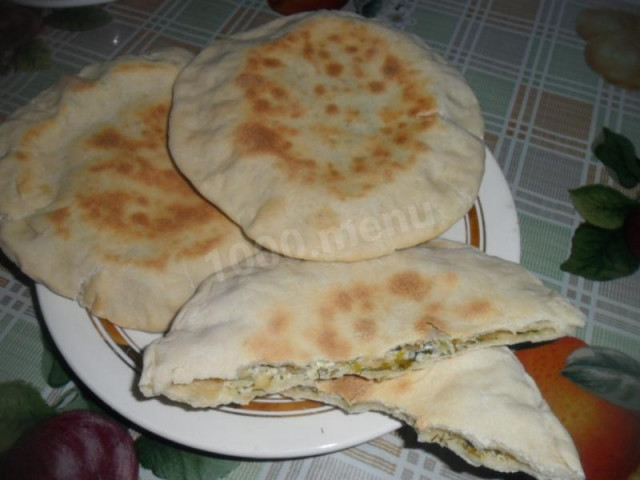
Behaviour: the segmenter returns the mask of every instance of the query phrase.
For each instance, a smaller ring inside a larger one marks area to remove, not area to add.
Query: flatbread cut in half
[[[179,71],[193,56],[184,50],[171,49],[139,57],[127,57],[83,69],[78,76],[68,78],[40,95],[8,119],[0,128],[0,247],[28,275],[57,293],[77,300],[95,314],[119,325],[149,331],[164,331],[181,305],[191,296],[199,282],[212,273],[254,253],[256,249],[244,238],[240,229],[218,210],[199,195],[175,167],[168,153],[166,133],[172,86]]]
[[[464,216],[477,196],[484,169],[483,123],[477,100],[461,74],[416,37],[352,14],[324,12],[285,17],[254,30],[218,41],[204,49],[178,76],[170,119],[169,146],[179,168],[202,194],[243,228],[247,236],[268,249],[287,256],[324,261],[353,261],[372,258],[434,238]]]
[[[352,263],[338,262],[312,262],[263,253],[205,280],[178,314],[169,332],[146,348],[140,386],[146,396],[161,395],[199,407],[214,406],[230,402],[245,403],[258,396],[349,374],[378,379],[394,376],[408,369],[421,367],[434,359],[472,348],[546,340],[570,334],[584,322],[582,313],[520,266],[455,242],[435,240],[426,245],[402,250],[381,258]]]
[[[552,412],[533,381],[513,354],[505,347],[495,347],[466,352],[454,357],[434,362],[423,369],[409,372],[397,378],[376,382],[353,376],[318,382],[315,386],[295,388],[284,393],[294,398],[313,399],[338,406],[349,412],[381,411],[408,423],[416,430],[420,441],[438,443],[454,451],[473,466],[484,466],[502,472],[525,472],[540,480],[576,480],[584,478],[577,451],[569,434]]]

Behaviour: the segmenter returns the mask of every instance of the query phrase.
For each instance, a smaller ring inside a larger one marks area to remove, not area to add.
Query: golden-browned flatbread
[[[334,380],[321,381],[312,386],[295,388],[284,393],[290,397],[312,399],[335,405],[349,412],[381,411],[408,423],[416,430],[420,441],[438,443],[454,451],[472,465],[483,466],[502,472],[525,472],[540,480],[579,480],[584,478],[577,451],[569,434],[552,412],[532,379],[527,374],[515,356],[506,348],[495,347],[466,352],[452,358],[433,362],[421,370],[410,371],[399,377],[378,382],[367,380],[357,376],[347,376]]]
[[[25,273],[61,295],[76,299],[93,313],[120,325],[148,331],[165,331],[178,308],[191,296],[201,279],[218,270],[255,253],[255,249],[243,236],[240,229],[218,210],[199,195],[176,169],[166,148],[166,131],[173,81],[180,70],[193,56],[184,50],[172,49],[141,57],[124,57],[115,61],[85,68],[78,76],[67,78],[19,110],[0,127],[0,247]]]
[[[169,333],[146,348],[140,387],[146,396],[162,395],[197,406],[212,406],[232,402],[245,403],[258,396],[347,374],[354,374],[377,379],[397,375],[408,369],[421,367],[434,359],[473,348],[552,339],[572,333],[584,320],[582,313],[519,265],[485,254],[475,248],[444,240],[435,240],[426,245],[398,251],[385,257],[357,262],[310,262],[263,252],[241,264],[206,279],[179,313]]]
[[[474,202],[482,179],[484,164],[483,122],[476,98],[460,73],[416,37],[351,14],[324,12],[282,18],[259,28],[218,41],[204,49],[178,76],[170,123],[170,149],[180,169],[199,191],[242,227],[248,236],[266,248],[291,257],[330,261],[351,261],[372,258],[434,238],[461,218]]]

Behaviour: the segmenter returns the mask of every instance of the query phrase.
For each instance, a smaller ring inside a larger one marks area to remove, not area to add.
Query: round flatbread
[[[179,168],[197,189],[244,229],[246,234],[262,246],[287,256],[307,259],[352,261],[376,257],[428,240],[442,233],[465,214],[477,196],[484,169],[483,123],[477,100],[459,72],[416,37],[352,14],[324,12],[289,17],[209,45],[185,68],[176,81],[170,121],[169,146]]]
[[[196,192],[174,166],[166,148],[166,130],[173,83],[180,69],[193,57],[184,50],[172,49],[141,57],[129,57],[85,68],[77,77],[68,78],[40,95],[0,126],[0,247],[25,273],[61,295],[74,298],[93,313],[120,325],[148,331],[165,331],[175,313],[206,276],[254,253],[256,248],[246,240],[237,226]]]

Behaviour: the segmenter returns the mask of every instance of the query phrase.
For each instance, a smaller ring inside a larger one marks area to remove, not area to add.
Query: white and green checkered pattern
[[[387,2],[380,15],[422,38],[463,72],[480,100],[487,128],[487,142],[506,175],[516,202],[522,237],[522,263],[551,287],[561,292],[588,315],[588,325],[579,334],[592,344],[610,346],[640,359],[640,274],[610,282],[596,283],[566,274],[558,268],[569,253],[572,233],[581,220],[571,205],[568,190],[587,183],[613,183],[591,152],[591,146],[604,125],[629,137],[640,151],[640,94],[613,87],[587,67],[583,58],[584,42],[574,33],[575,18],[585,6],[615,6],[640,14],[638,2],[536,0],[396,0]],[[178,45],[197,50],[216,38],[257,26],[278,16],[261,0],[123,0],[105,6],[115,20],[102,28],[80,34],[47,29],[42,35],[52,52],[53,68],[38,73],[17,73],[0,77],[0,116],[7,115],[63,76],[89,64],[129,53],[137,53],[168,45]],[[414,444],[410,433],[388,434],[365,445],[327,456],[280,462],[245,462],[228,478],[285,479],[293,478],[429,480],[487,478],[487,474],[464,466],[441,449]],[[0,269],[0,381],[21,378],[40,388],[50,401],[60,394],[47,387],[42,372],[43,339],[29,288],[7,271]],[[150,472],[144,471],[141,478],[154,478]]]

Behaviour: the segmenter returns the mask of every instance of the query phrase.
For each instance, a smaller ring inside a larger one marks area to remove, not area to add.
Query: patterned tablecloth
[[[575,23],[580,10],[600,4],[609,6],[615,2],[591,0],[556,1],[552,0],[397,0],[384,2],[378,15],[419,36],[461,70],[479,98],[487,129],[486,140],[505,175],[515,200],[521,230],[522,264],[584,311],[589,323],[577,334],[591,344],[610,346],[640,360],[640,273],[607,282],[590,281],[561,271],[560,266],[570,253],[572,234],[582,221],[571,202],[569,190],[585,184],[602,183],[618,187],[591,151],[604,126],[623,134],[640,146],[640,95],[611,85],[586,65],[584,58],[585,41],[576,34]],[[39,71],[20,70],[0,76],[0,115],[6,116],[62,77],[90,63],[103,61],[127,53],[139,53],[174,43],[195,50],[217,38],[254,27],[278,16],[261,0],[121,0],[103,7],[112,17],[111,23],[81,33],[46,27],[38,36],[51,54],[51,66]],[[238,461],[227,478],[293,479],[458,479],[499,477],[464,465],[442,449],[414,443],[411,435],[401,431],[383,436],[365,444],[329,455],[283,461]],[[34,299],[32,282],[17,273],[4,258],[0,270],[0,382],[20,379],[36,387],[50,405],[73,393],[73,383],[52,388],[46,377],[52,361]],[[638,5],[620,3],[618,7],[640,13]],[[141,468],[141,478],[157,478],[148,470]],[[78,398],[64,401],[81,404]]]

